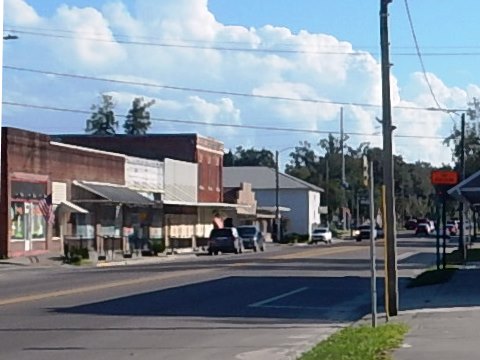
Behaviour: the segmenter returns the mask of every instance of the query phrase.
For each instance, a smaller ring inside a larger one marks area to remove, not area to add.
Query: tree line
[[[375,147],[366,142],[355,147],[345,146],[347,137],[343,139],[330,133],[326,138],[321,139],[315,144],[305,141],[298,144],[289,154],[289,159],[285,169],[286,173],[324,189],[323,204],[330,209],[330,221],[334,214],[339,214],[342,208],[360,209],[360,215],[367,215],[367,206],[362,206],[367,197],[367,190],[363,184],[363,165],[362,156],[367,153],[373,161],[374,167],[375,200],[376,210],[382,206],[381,187],[383,180],[383,172],[382,149]],[[451,147],[453,167],[446,164],[435,168],[429,162],[419,161],[408,164],[401,155],[394,155],[394,185],[397,222],[401,223],[409,217],[424,217],[436,218],[437,195],[431,181],[431,172],[436,169],[455,170],[459,171],[461,150],[460,140],[460,129],[454,125],[451,134],[444,139],[444,145]],[[480,169],[480,124],[479,120],[480,102],[475,97],[468,107],[465,134],[465,176],[468,177]],[[224,166],[260,166],[275,167],[274,153],[267,149],[244,148],[239,145],[234,151],[230,150],[224,155]],[[447,213],[451,216],[455,216],[457,209],[457,203],[451,199],[447,204]],[[346,185],[342,180],[342,155],[345,162],[345,175]]]

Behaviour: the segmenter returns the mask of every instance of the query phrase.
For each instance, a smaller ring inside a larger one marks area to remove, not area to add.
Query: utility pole
[[[344,144],[344,138],[343,115],[343,107],[341,107],[340,110],[340,139],[341,157],[342,165],[341,169],[342,173],[342,180],[341,178],[342,184],[342,195],[343,199],[342,204],[342,216],[343,230],[346,230],[346,205],[344,201],[346,200],[346,188],[347,186],[345,174],[345,167]]]
[[[275,210],[276,232],[276,239],[279,244],[281,241],[281,226],[280,221],[281,221],[280,217],[279,200],[279,152],[280,151],[276,150],[275,155],[275,206],[276,206]]]
[[[466,260],[466,248],[465,244],[464,223],[465,218],[464,213],[464,202],[461,200],[459,204],[459,217],[460,223],[459,246],[459,250],[461,257],[464,263]],[[465,179],[465,113],[461,113],[461,128],[460,151],[460,183]]]
[[[326,171],[326,196],[327,216],[327,227],[331,226],[330,225],[330,218],[329,199],[329,158],[328,151],[325,155],[326,168],[325,172]]]
[[[382,96],[382,121],[383,143],[383,179],[385,187],[385,205],[386,225],[385,242],[387,259],[387,307],[389,316],[394,316],[398,315],[398,286],[397,267],[395,210],[394,187],[393,157],[392,134],[393,130],[391,114],[390,79],[389,43],[388,28],[388,5],[393,0],[380,0],[380,31],[381,53]]]
[[[377,323],[377,299],[376,276],[376,251],[375,247],[376,229],[376,224],[374,211],[375,207],[374,202],[374,189],[373,166],[373,162],[370,158],[368,161],[368,170],[367,170],[369,174],[367,184],[368,182],[369,196],[369,206],[370,228],[370,259],[371,281],[371,300],[372,322],[372,327],[376,327]]]

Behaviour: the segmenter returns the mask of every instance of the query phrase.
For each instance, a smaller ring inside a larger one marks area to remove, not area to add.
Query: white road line
[[[415,254],[415,252],[406,252],[402,254],[397,257],[397,261],[399,261],[407,258]]]
[[[250,307],[259,307],[264,305],[275,301],[289,296],[306,290],[309,288],[307,287],[303,287],[274,297],[273,297],[248,305]]]

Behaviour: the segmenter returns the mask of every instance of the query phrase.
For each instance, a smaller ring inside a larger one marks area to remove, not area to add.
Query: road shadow
[[[313,323],[341,323],[355,321],[368,314],[370,308],[368,297],[371,279],[359,277],[284,277],[232,276],[224,278],[139,294],[72,307],[51,309],[51,311],[59,313],[106,316],[172,317],[219,318],[239,319],[243,322],[254,324]],[[382,286],[380,279],[377,285]]]
[[[107,316],[146,317],[182,317],[202,319],[208,318],[226,322],[231,325],[237,324],[271,326],[286,324],[340,324],[356,321],[370,314],[370,277],[353,276],[349,277],[285,276],[229,276],[223,278],[158,290],[70,307],[55,308],[49,310],[56,313]],[[408,288],[412,278],[402,277],[398,278],[399,311],[412,310],[480,306],[480,269],[466,269],[457,271],[453,279],[445,284]],[[377,277],[377,301],[379,314],[384,311],[384,277]]]

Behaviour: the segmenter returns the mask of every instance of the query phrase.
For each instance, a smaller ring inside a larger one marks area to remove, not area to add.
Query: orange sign
[[[458,182],[458,174],[456,171],[444,170],[434,170],[431,174],[431,183],[434,185],[456,185]]]

